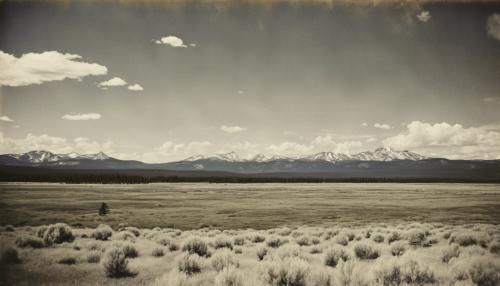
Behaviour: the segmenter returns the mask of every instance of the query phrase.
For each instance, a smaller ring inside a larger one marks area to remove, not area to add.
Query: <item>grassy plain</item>
[[[286,225],[318,225],[337,224],[360,225],[368,223],[396,223],[408,221],[433,222],[457,224],[470,223],[491,223],[496,224],[500,222],[500,185],[494,184],[359,184],[336,183],[314,184],[218,184],[194,183],[131,185],[26,184],[4,183],[0,185],[0,225],[12,224],[17,226],[24,225],[34,226],[59,222],[80,226],[94,227],[103,222],[113,226],[123,223],[145,228],[162,227],[172,227],[182,229],[191,229],[209,225],[227,229],[247,228],[264,229]],[[104,217],[98,216],[98,208],[103,201],[110,206],[111,213]]]

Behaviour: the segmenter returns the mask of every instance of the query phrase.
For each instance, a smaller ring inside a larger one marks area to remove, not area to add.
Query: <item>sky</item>
[[[102,151],[116,158],[158,162],[178,160],[197,154],[214,154],[234,151],[242,158],[249,158],[257,154],[299,156],[328,151],[352,154],[381,147],[386,147],[453,159],[500,159],[500,2],[459,4],[445,1],[400,4],[377,2],[381,4],[307,3],[300,1],[255,2],[193,1],[170,4],[158,1],[37,1],[0,1],[0,153],[19,153],[34,150],[45,150],[57,153],[96,153]]]

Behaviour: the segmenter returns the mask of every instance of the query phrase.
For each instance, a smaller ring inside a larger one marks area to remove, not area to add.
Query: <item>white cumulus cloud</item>
[[[135,85],[129,85],[128,88],[129,90],[136,91],[142,91],[144,90],[142,86],[138,84],[133,84]]]
[[[1,131],[0,133],[0,153],[22,153],[34,150],[40,150],[49,151],[54,153],[63,154],[73,152],[84,154],[96,153],[102,151],[109,154],[113,152],[113,142],[109,140],[101,143],[100,142],[91,140],[87,138],[81,137],[74,138],[73,140],[61,137],[51,136],[47,134],[38,135],[30,134],[23,138],[11,138],[5,137]]]
[[[101,115],[97,113],[88,113],[84,114],[66,114],[61,117],[62,119],[75,121],[88,120],[97,120],[101,118]]]
[[[162,37],[161,39],[155,41],[156,44],[163,44],[168,45],[172,47],[178,47],[187,48],[187,45],[185,45],[183,40],[181,38],[174,36],[170,35],[166,37]],[[196,45],[194,44],[190,44],[191,47],[193,47]]]
[[[500,14],[495,14],[497,13],[490,15],[487,20],[486,27],[487,32],[490,37],[499,41],[500,41]]]
[[[99,87],[105,89],[106,89],[109,87],[123,86],[127,84],[128,83],[124,80],[118,77],[114,77],[106,81],[104,81],[98,84]]]
[[[18,58],[13,55],[0,51],[0,86],[24,86],[36,84],[41,84],[45,82],[58,81],[66,79],[74,79],[81,80],[83,77],[93,75],[103,75],[107,74],[107,67],[94,63],[89,63],[81,61],[82,57],[76,54],[62,53],[55,51],[48,51],[40,53],[27,53],[22,55]]]
[[[380,129],[388,130],[392,128],[390,125],[382,123],[376,123],[375,122],[374,127]]]
[[[421,11],[417,16],[418,20],[422,21],[423,22],[427,22],[431,19],[431,15],[429,11]]]
[[[496,126],[465,127],[460,124],[450,124],[445,122],[432,124],[418,121],[414,121],[406,126],[407,130],[400,134],[386,138],[383,142],[384,145],[397,149],[404,149],[423,150],[428,154],[439,155],[450,158],[459,158],[482,159],[500,158],[500,128]]]
[[[230,126],[222,125],[221,127],[220,125],[220,130],[229,133],[236,133],[246,131],[247,129],[242,127],[236,126]]]
[[[1,116],[0,119],[0,121],[9,122],[13,122],[14,120],[7,116]]]

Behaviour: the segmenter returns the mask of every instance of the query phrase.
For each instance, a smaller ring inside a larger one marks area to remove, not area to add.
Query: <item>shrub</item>
[[[214,283],[215,286],[243,286],[244,284],[244,279],[242,273],[236,267],[232,266],[225,268],[220,271],[215,278],[215,282]]]
[[[257,234],[252,237],[251,238],[250,240],[254,243],[260,243],[265,241],[266,240],[265,236]]]
[[[267,255],[268,251],[269,250],[265,247],[262,246],[257,249],[257,253],[256,254],[259,260],[263,260],[266,255]]]
[[[269,261],[264,264],[261,278],[264,285],[275,286],[306,286],[306,279],[310,271],[308,263],[299,258],[293,257],[282,260],[277,260]]]
[[[382,234],[376,233],[378,234],[374,234],[372,237],[372,240],[377,243],[381,243],[384,242],[385,238]]]
[[[310,252],[310,254],[318,254],[323,252],[321,247],[316,246],[312,246],[314,247],[311,247]]]
[[[348,237],[344,235],[338,234],[340,235],[338,235],[334,237],[334,242],[341,245],[346,246],[348,245],[349,241]]]
[[[202,267],[202,258],[197,254],[184,253],[179,257],[177,262],[178,270],[185,273],[189,275],[200,272]]]
[[[237,254],[242,254],[243,252],[244,251],[240,248],[234,248],[234,253]]]
[[[311,286],[335,286],[334,281],[332,273],[329,269],[321,268],[317,268],[312,271],[308,277],[306,284],[306,285]]]
[[[15,227],[12,225],[5,225],[3,229],[5,230],[3,231],[10,232],[15,232]]]
[[[273,248],[277,248],[283,245],[283,244],[288,243],[288,240],[277,236],[274,236],[267,239],[267,244],[268,246]]]
[[[93,243],[88,243],[86,246],[87,249],[91,251],[101,250],[101,246],[100,244],[96,242],[91,242]]]
[[[180,248],[179,247],[175,242],[174,244],[173,242],[169,244],[168,247],[169,251],[174,252],[172,251],[176,251]]]
[[[124,230],[132,233],[137,237],[139,237],[141,235],[141,231],[138,228],[134,227],[127,227],[123,228],[126,229]]]
[[[310,237],[304,236],[302,236],[295,240],[295,242],[300,246],[308,246],[312,244],[312,243],[309,238]]]
[[[395,242],[391,244],[390,249],[392,255],[395,256],[399,256],[403,255],[406,251],[408,249],[409,245],[407,241],[395,241]]]
[[[113,247],[106,252],[102,264],[104,268],[106,276],[113,278],[117,278],[129,276],[132,274],[128,268],[128,262],[122,249],[117,247]]]
[[[237,236],[239,237],[235,237],[233,240],[233,244],[236,245],[240,246],[244,245],[245,241],[245,238],[241,236]]]
[[[349,255],[347,251],[341,246],[334,246],[334,247],[327,249],[324,254],[324,263],[326,266],[335,267],[341,260],[346,261],[348,260],[350,256]]]
[[[132,232],[128,231],[122,231],[114,235],[113,236],[114,239],[119,240],[135,242],[135,237],[136,237]],[[109,236],[105,238],[107,239]],[[98,236],[100,236],[99,234]]]
[[[209,255],[208,247],[206,242],[196,237],[194,237],[189,239],[183,244],[182,251],[185,251],[191,254],[196,254],[200,256],[203,256],[208,257]]]
[[[311,243],[314,245],[320,244],[321,241],[320,240],[318,237],[314,237],[311,239]]]
[[[211,263],[214,269],[219,272],[225,268],[230,266],[239,267],[239,264],[237,260],[231,252],[227,250],[222,250],[224,251],[217,252],[213,255],[211,259]]]
[[[490,243],[489,248],[490,252],[494,254],[500,254],[500,242],[498,241],[494,241]]]
[[[354,251],[356,256],[360,259],[375,259],[379,257],[380,255],[380,250],[376,248],[371,245],[365,243],[359,242],[354,247]]]
[[[216,249],[224,248],[233,249],[233,246],[231,241],[228,237],[224,236],[217,236],[214,240],[213,245],[214,243],[213,247]]]
[[[464,231],[462,232],[456,232],[452,233],[449,239],[449,243],[457,243],[458,245],[466,247],[467,246],[475,245],[479,245],[482,247],[486,248],[487,244],[490,240],[489,236],[485,233],[481,232]]]
[[[37,237],[31,236],[20,236],[22,237],[18,237],[15,241],[15,244],[19,247],[23,248],[28,247],[36,248],[40,248],[44,247],[44,243],[43,240]]]
[[[101,258],[101,252],[97,251],[92,251],[87,254],[86,259],[88,263],[99,263]]]
[[[413,246],[418,246],[422,245],[425,241],[426,237],[426,233],[424,230],[418,229],[412,229],[405,233],[405,237],[409,244]]]
[[[75,262],[77,262],[75,257],[64,257],[60,259],[57,262],[57,263],[62,264],[69,265],[73,265],[77,263]]]
[[[455,279],[460,280],[468,280],[475,284],[473,285],[484,286],[495,286],[500,285],[500,263],[495,258],[487,256],[475,256],[477,257],[469,258],[466,260],[461,260],[454,268]]]
[[[0,262],[4,264],[13,264],[18,263],[21,261],[19,257],[18,252],[15,248],[8,246],[6,247],[1,249],[0,254]]]
[[[401,240],[401,234],[399,232],[395,231],[393,231],[387,238],[387,240],[389,244],[395,241],[397,241]]]
[[[43,236],[43,241],[45,245],[49,246],[53,244],[59,244],[65,242],[71,242],[74,240],[74,236],[73,236],[71,227],[66,224],[62,223],[56,223],[58,224],[49,225]]]
[[[338,234],[344,236],[349,240],[347,241],[353,241],[355,237],[355,235],[353,231],[349,229],[344,229]]]
[[[374,273],[375,281],[383,285],[427,285],[436,283],[435,274],[431,271],[430,267],[419,262],[419,260],[411,257],[405,257],[400,260],[393,258],[388,261],[380,261],[377,268]]]
[[[43,238],[45,233],[48,228],[48,226],[44,225],[39,227],[38,228],[36,232],[36,236],[40,238]]]
[[[459,247],[456,245],[452,246],[449,246],[442,249],[441,254],[441,261],[445,263],[447,263],[453,258],[459,257],[460,251],[459,252]]]
[[[112,228],[107,225],[100,224],[92,233],[92,237],[96,239],[96,240],[100,240],[104,241],[111,237],[113,235],[113,231]]]
[[[139,256],[139,254],[136,248],[131,244],[127,243],[121,247],[124,254],[126,258],[135,258]]]
[[[154,248],[152,251],[152,256],[156,257],[160,257],[164,256],[164,252],[163,249],[159,248]]]

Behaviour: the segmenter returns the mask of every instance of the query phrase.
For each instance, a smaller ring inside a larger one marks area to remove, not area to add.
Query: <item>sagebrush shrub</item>
[[[399,232],[395,231],[394,231],[390,233],[387,238],[388,243],[390,244],[395,241],[399,241],[401,238],[401,234]]]
[[[120,232],[119,232],[114,235],[113,234],[113,239],[126,241],[135,242],[136,238],[136,237],[132,232],[128,231],[122,231]]]
[[[100,240],[104,241],[109,239],[113,234],[113,232],[112,228],[107,225],[102,225],[101,223],[92,233],[92,237],[96,239],[96,240]]]
[[[4,231],[9,232],[15,232],[15,227],[12,225],[5,225],[3,229]]]
[[[217,252],[211,257],[211,264],[215,270],[219,272],[225,268],[230,266],[239,267],[239,264],[233,253],[228,250],[225,250]]]
[[[369,244],[361,242],[358,242],[354,247],[354,252],[356,256],[360,259],[375,259],[379,257],[380,255],[380,250]]]
[[[344,247],[335,245],[324,252],[324,256],[323,261],[325,266],[335,267],[341,260],[345,261],[349,260],[350,256],[346,249]]]
[[[8,246],[3,248],[2,248],[0,252],[0,263],[7,264],[13,264],[21,262],[20,258],[19,257],[18,252],[15,248]]]
[[[245,241],[245,238],[241,236],[237,236],[239,237],[235,237],[233,240],[233,244],[236,245],[240,246],[244,245]]]
[[[491,240],[488,234],[482,232],[462,231],[460,232],[453,232],[450,237],[449,239],[449,243],[457,243],[458,245],[466,247],[466,246],[477,245],[486,248],[489,241]]]
[[[257,234],[253,236],[249,239],[254,243],[260,243],[265,241],[266,239],[266,237],[262,235],[258,234]]]
[[[37,248],[41,248],[45,246],[43,240],[37,237],[31,236],[20,236],[22,237],[18,237],[15,241],[16,246],[23,248],[28,247]]]
[[[124,230],[132,233],[137,237],[139,237],[141,235],[141,231],[136,227],[125,227]]]
[[[243,275],[240,270],[233,266],[230,266],[223,269],[216,275],[215,279],[214,286],[244,286],[244,279]]]
[[[435,275],[428,265],[419,261],[419,259],[411,257],[404,257],[400,259],[394,257],[388,261],[379,261],[378,266],[374,273],[375,280],[382,285],[428,285],[436,283]]]
[[[121,247],[126,258],[135,258],[139,256],[139,252],[138,251],[135,247],[135,246],[129,243],[126,244],[122,246]]]
[[[475,284],[473,285],[484,286],[496,286],[500,285],[500,262],[493,257],[489,256],[476,256],[474,257],[468,257],[464,259],[460,259],[454,267],[454,274],[456,280],[463,281],[467,280]]]
[[[452,258],[456,258],[459,257],[460,253],[459,247],[456,245],[452,245],[454,246],[448,246],[442,249],[441,254],[441,261],[445,263],[448,263]]]
[[[204,256],[206,257],[210,256],[207,243],[199,238],[195,237],[192,237],[184,242],[182,249],[182,251],[185,251],[190,253],[191,254],[196,254],[200,256]]]
[[[256,254],[259,260],[263,260],[266,255],[267,255],[268,251],[268,249],[266,247],[260,246],[257,250]]]
[[[404,254],[409,247],[409,245],[407,241],[394,241],[390,246],[390,250],[392,255],[395,256],[400,256]]]
[[[302,236],[298,238],[294,241],[300,246],[308,246],[312,244],[312,243],[311,239],[307,236]]]
[[[194,253],[192,254],[188,253],[184,253],[182,254],[181,254],[177,261],[178,270],[185,273],[189,275],[191,275],[195,273],[201,272],[203,261],[201,257],[198,254]]]
[[[263,285],[270,286],[306,286],[306,280],[310,272],[309,264],[303,260],[296,257],[288,258],[283,260],[279,259],[271,261],[267,261],[263,266],[261,272],[261,278]]]
[[[216,249],[224,248],[233,249],[233,245],[231,241],[228,237],[224,236],[218,236],[214,239],[213,243],[213,247]]]
[[[43,241],[45,245],[49,246],[53,244],[59,244],[65,242],[71,242],[75,239],[74,238],[71,227],[66,224],[62,223],[56,223],[58,224],[49,225],[46,230],[43,237]]]
[[[334,242],[343,246],[347,246],[349,242],[349,240],[347,236],[340,234],[338,235],[336,235],[333,240]]]
[[[128,268],[128,262],[122,249],[123,248],[113,247],[106,252],[103,259],[102,264],[105,271],[106,276],[113,278],[117,278],[129,276],[132,274]]]
[[[101,258],[101,252],[97,251],[92,251],[87,254],[86,259],[87,263],[99,263]]]
[[[36,236],[40,238],[43,238],[45,233],[48,228],[49,227],[45,225],[41,225],[43,226],[38,227],[36,231]]]
[[[494,254],[500,254],[500,242],[497,240],[490,242],[489,248],[490,252]]]
[[[380,243],[384,242],[385,238],[382,234],[378,233],[373,235],[372,236],[372,240],[377,243]]]
[[[404,236],[410,245],[415,246],[420,246],[425,242],[426,236],[427,236],[425,231],[424,230],[415,228],[416,229],[412,229],[406,232]]]
[[[77,263],[77,261],[75,257],[67,256],[69,257],[64,257],[59,259],[57,262],[57,263],[62,264],[69,265],[73,265]]]
[[[154,248],[152,251],[152,256],[155,257],[160,257],[164,256],[164,252],[163,249],[159,248]]]
[[[277,248],[289,242],[287,241],[289,240],[276,236],[272,236],[267,239],[267,246],[274,248]]]

